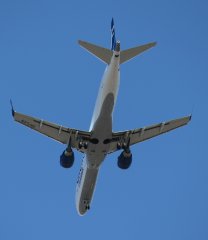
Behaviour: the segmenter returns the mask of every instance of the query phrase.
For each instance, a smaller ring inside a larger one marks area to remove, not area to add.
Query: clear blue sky
[[[0,0],[0,121],[1,143],[0,172],[0,240],[85,239],[99,239],[186,240],[208,240],[208,163],[207,144],[208,132],[207,128],[208,116],[207,104],[208,76],[208,2],[204,0],[176,1],[166,0],[92,1],[53,1]],[[114,130],[124,130],[152,124],[190,114],[194,105],[193,121],[186,127],[132,147],[133,163],[129,171],[123,171],[117,168],[117,153],[108,157],[102,166],[91,209],[83,218],[78,216],[75,207],[75,186],[82,156],[76,152],[76,161],[72,169],[66,170],[59,166],[59,157],[65,146],[32,131],[14,122],[10,112],[9,99],[12,98],[17,111],[71,127],[88,130],[100,80],[106,66],[77,45],[77,39],[87,40],[106,47],[110,47],[110,22],[113,15],[115,21],[117,38],[121,41],[122,49],[157,40],[159,45],[121,67],[121,84],[117,103],[114,114]]]

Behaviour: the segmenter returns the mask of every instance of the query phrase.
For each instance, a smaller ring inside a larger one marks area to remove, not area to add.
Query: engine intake
[[[119,168],[124,169],[128,169],[130,166],[132,162],[132,155],[130,150],[126,151],[122,151],[122,152],[118,158],[118,159],[117,163]]]
[[[73,166],[74,160],[74,153],[71,148],[70,150],[66,149],[67,150],[63,151],[62,155],[60,157],[60,165],[65,168],[69,168]]]

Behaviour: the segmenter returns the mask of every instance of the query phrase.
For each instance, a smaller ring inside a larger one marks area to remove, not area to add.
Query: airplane
[[[80,170],[78,176],[76,188],[76,207],[78,214],[82,216],[90,209],[92,198],[94,192],[98,174],[101,166],[107,155],[116,151],[121,150],[117,163],[118,167],[122,169],[128,169],[132,162],[132,153],[130,147],[135,144],[149,139],[185,125],[191,120],[191,115],[176,119],[159,123],[153,125],[125,131],[115,132],[112,129],[112,116],[118,93],[120,77],[120,65],[126,62],[145,51],[155,46],[157,42],[153,42],[125,50],[120,51],[120,41],[116,41],[114,21],[112,18],[111,25],[111,49],[107,49],[79,39],[78,43],[89,52],[107,64],[105,71],[102,78],[93,114],[90,126],[89,131],[85,131],[66,127],[16,112],[11,101],[12,113],[14,120],[61,143],[66,144],[66,148],[60,156],[60,163],[63,168],[71,168],[75,160],[73,148],[74,149],[84,154]]]

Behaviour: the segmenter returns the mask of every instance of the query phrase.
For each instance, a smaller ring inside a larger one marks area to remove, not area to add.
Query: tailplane
[[[111,58],[113,54],[113,52],[109,49],[104,48],[93,44],[91,43],[80,40],[78,42],[80,45],[81,46],[91,53],[104,62],[108,64],[110,64]]]
[[[156,44],[156,42],[151,42],[153,43],[147,43],[149,44],[142,45],[132,48],[122,51],[121,50],[120,59],[120,64],[124,63],[124,62],[128,61],[133,58],[145,51],[152,47],[154,47]]]
[[[110,64],[111,59],[114,51],[120,51],[120,42],[117,42],[116,40],[115,31],[114,20],[112,17],[111,26],[111,50],[93,44],[85,41],[79,40],[78,42],[80,45],[81,46],[91,53],[104,62],[108,64]],[[133,58],[152,47],[156,45],[156,42],[152,42],[150,43],[132,48],[125,50],[120,52],[120,64],[121,64],[128,61]],[[117,45],[119,46],[117,50]]]

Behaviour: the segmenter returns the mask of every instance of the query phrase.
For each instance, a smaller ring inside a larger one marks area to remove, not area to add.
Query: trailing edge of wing
[[[119,132],[114,132],[112,135],[112,142],[110,143],[110,147],[109,152],[113,152],[117,150],[117,144],[120,143],[124,142],[129,139],[125,139],[127,138],[131,139],[130,140],[130,146],[135,144],[146,140],[157,136],[185,125],[191,120],[191,116],[187,116],[185,117],[165,122],[161,122],[161,123],[145,127],[127,131]]]
[[[78,151],[85,152],[85,150],[79,148],[79,144],[80,140],[84,140],[87,141],[90,139],[90,132],[74,129],[68,128],[46,121],[26,115],[16,112],[12,108],[12,113],[15,121],[16,121],[34,130],[51,138],[55,140],[64,144],[67,144],[70,138],[71,142],[71,146],[72,148],[76,148]]]

